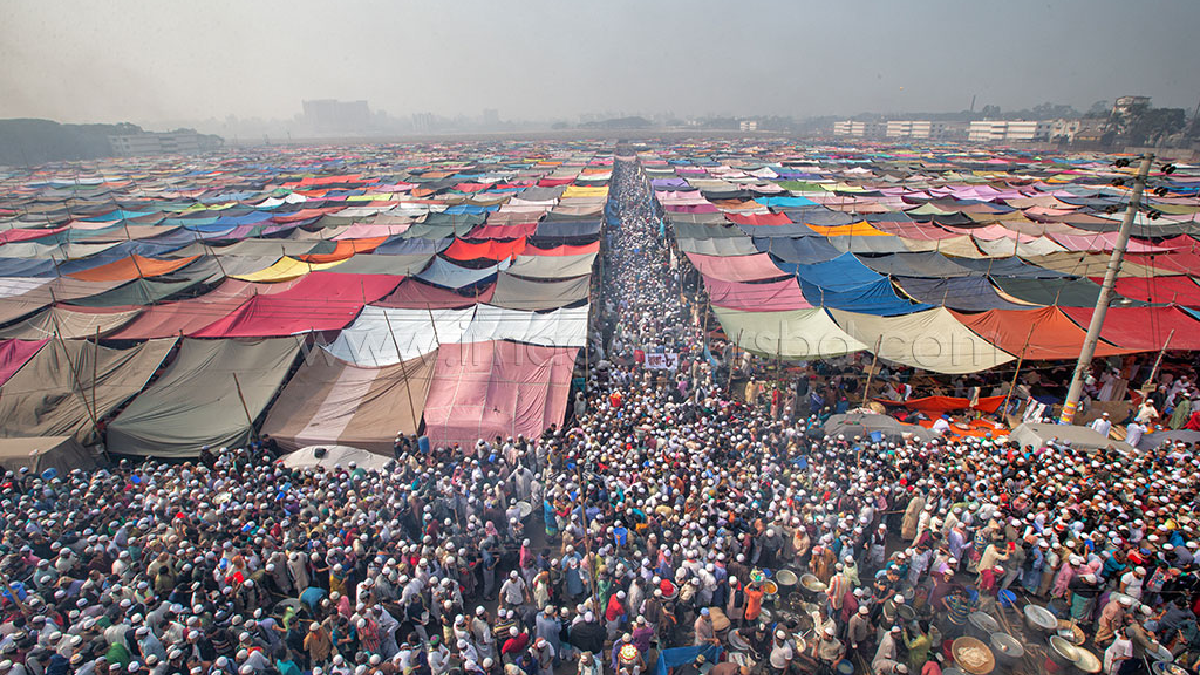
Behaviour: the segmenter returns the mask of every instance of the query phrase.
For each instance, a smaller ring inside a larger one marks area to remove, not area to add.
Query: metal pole
[[[1096,349],[1110,299],[1139,208],[1143,191],[1146,185],[1148,175],[1154,156],[1148,153],[1142,157],[1140,166],[1135,178],[1131,196],[1106,272],[1081,352],[1074,371],[1066,399],[1061,414],[1060,423],[1070,425],[1077,410],[1082,391],[1084,373],[1089,368]]]

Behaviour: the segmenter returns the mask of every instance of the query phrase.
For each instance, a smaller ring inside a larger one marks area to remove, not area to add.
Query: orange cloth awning
[[[84,281],[94,282],[117,281],[126,281],[141,277],[146,278],[164,275],[179,269],[197,260],[201,256],[194,256],[185,258],[165,260],[135,255],[93,268],[73,273],[68,276]]]

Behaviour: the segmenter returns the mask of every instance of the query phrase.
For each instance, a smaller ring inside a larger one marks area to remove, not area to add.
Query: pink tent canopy
[[[722,257],[691,253],[687,253],[689,260],[705,277],[734,282],[758,281],[781,278],[787,275],[774,265],[769,255],[765,253],[743,256]]]
[[[222,284],[212,291],[199,297],[148,306],[136,319],[113,334],[111,338],[140,340],[162,338],[190,334],[205,327],[237,310],[241,305],[254,296],[281,293],[293,287],[300,279],[276,283],[255,283],[227,278]]]
[[[565,413],[574,363],[579,348],[558,348],[528,345],[509,341],[484,341],[464,344],[442,344],[438,349],[437,360],[425,405],[424,416],[427,434],[435,445],[445,446],[456,442],[466,446],[482,438],[523,434],[527,437],[536,437],[551,424],[561,422]]]
[[[801,293],[797,279],[793,277],[778,281],[762,283],[751,283],[731,282],[705,276],[704,282],[713,306],[746,311],[784,311],[812,308]]]
[[[48,339],[40,340],[30,340],[9,339],[0,341],[0,386],[6,382],[31,358],[49,341]]]

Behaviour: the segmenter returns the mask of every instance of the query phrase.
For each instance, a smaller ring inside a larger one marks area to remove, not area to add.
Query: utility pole
[[[1123,258],[1140,205],[1150,168],[1154,158],[1152,154],[1142,155],[1140,166],[1135,178],[1131,196],[1105,275],[1089,325],[1079,358],[1076,365],[1060,418],[1060,423],[1070,425],[1077,410],[1082,391],[1084,375],[1090,367],[1097,345],[1115,283],[1119,273]]]

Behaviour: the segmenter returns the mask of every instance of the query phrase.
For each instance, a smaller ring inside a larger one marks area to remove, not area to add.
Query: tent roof
[[[1054,441],[1070,443],[1072,447],[1092,450],[1112,447],[1124,452],[1131,452],[1133,448],[1122,441],[1116,441],[1103,437],[1089,427],[1079,426],[1067,426],[1049,423],[1025,423],[1012,430],[1009,436],[1009,440],[1017,442],[1024,446],[1039,447],[1048,442]]]
[[[1011,354],[1029,359],[1046,360],[1077,359],[1085,339],[1085,331],[1081,329],[1055,306],[1024,311],[992,310],[977,314],[952,313],[961,323],[998,348]],[[1129,351],[1100,342],[1096,350],[1096,357],[1102,357],[1121,354]]]
[[[22,366],[0,389],[0,437],[71,435],[78,439],[90,438],[95,432],[90,411],[94,411],[97,419],[102,419],[143,388],[174,344],[174,339],[144,341],[124,350],[100,346],[86,340],[50,341]]]
[[[113,453],[165,457],[190,457],[198,455],[203,446],[238,447],[249,440],[251,424],[246,411],[256,420],[279,389],[299,351],[300,343],[294,338],[258,340],[184,340],[176,358],[163,374],[109,424],[106,447]]]
[[[842,329],[873,351],[882,359],[939,373],[973,373],[1012,361],[1014,357],[996,348],[967,329],[945,308],[941,307],[896,317],[882,317],[831,310],[830,314]]]
[[[498,275],[495,291],[491,297],[490,304],[511,309],[534,311],[552,309],[576,303],[589,298],[591,275],[562,280],[539,281],[521,278],[503,272]]]
[[[11,471],[27,468],[36,474],[46,469],[53,468],[61,473],[75,468],[89,470],[95,467],[95,458],[70,436],[32,436],[13,438],[0,438],[0,468]]]
[[[778,357],[788,360],[810,359],[842,355],[868,349],[865,345],[841,329],[824,310],[816,308],[774,312],[749,312],[713,306],[713,311],[721,322],[725,334],[741,348],[760,355]]]
[[[391,455],[396,436],[401,433],[411,435],[417,433],[434,362],[432,355],[385,367],[364,367],[345,362],[326,354],[320,358],[310,359],[303,364],[274,402],[262,428],[262,433],[271,435],[284,449],[295,449],[313,445],[342,445]]]
[[[522,434],[527,438],[536,438],[552,423],[561,422],[565,413],[573,368],[578,351],[577,347],[560,348],[525,345],[501,340],[456,345],[444,344],[438,350],[437,359],[424,413],[426,432],[434,444],[444,447],[456,442],[468,448],[481,438]]]
[[[730,282],[706,277],[704,283],[712,305],[732,309],[755,312],[772,311],[785,311],[812,308],[801,293],[797,280],[792,278],[769,282],[755,283]]]
[[[778,279],[788,275],[775,266],[767,254],[757,253],[753,255],[731,257],[709,256],[688,252],[687,257],[702,275],[724,281],[739,282]]]
[[[1118,346],[1140,351],[1160,351],[1170,337],[1169,350],[1200,350],[1200,322],[1184,311],[1176,307],[1110,307],[1105,315],[1100,337]],[[1066,307],[1061,310],[1086,332],[1095,308],[1082,308]]]
[[[305,446],[284,456],[280,460],[285,467],[296,469],[311,469],[320,467],[328,471],[333,470],[336,465],[345,468],[352,462],[359,468],[369,471],[382,471],[392,461],[390,457],[374,453],[365,449],[340,445]],[[325,453],[319,458],[315,455],[319,448]]]

